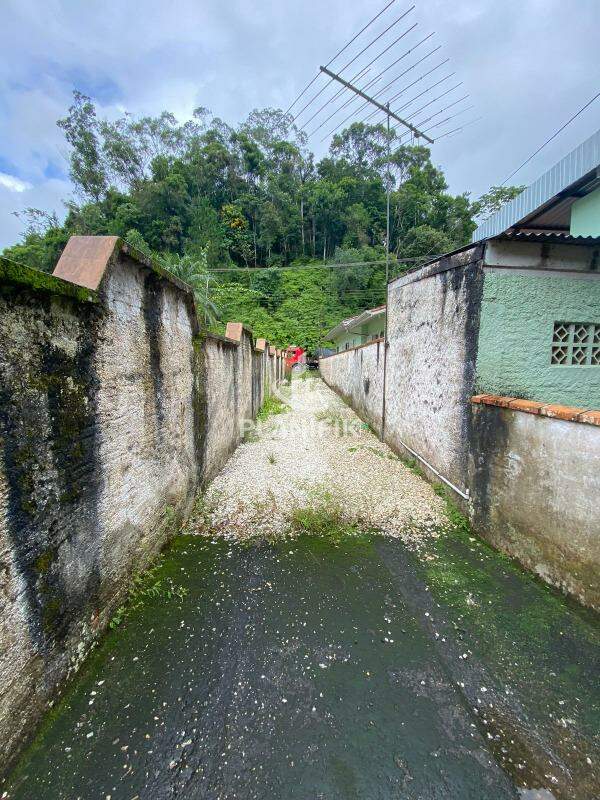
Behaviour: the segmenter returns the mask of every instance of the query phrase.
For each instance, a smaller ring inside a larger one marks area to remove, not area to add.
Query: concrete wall
[[[255,418],[265,398],[283,377],[283,357],[275,353],[271,354],[269,346],[256,347],[250,330],[238,323],[228,325],[229,338],[208,333],[204,342],[204,380],[206,432],[203,462],[203,482],[208,481],[218,473],[244,436],[247,423]]]
[[[466,481],[470,418],[469,399],[473,393],[477,347],[479,312],[483,280],[481,265],[482,247],[474,247],[403,276],[389,284],[389,315],[384,440],[400,453],[406,444],[461,490],[465,489]]]
[[[320,373],[325,382],[339,394],[355,410],[357,414],[375,430],[379,432],[381,428],[383,388],[383,356],[384,346],[383,341],[379,340],[347,351],[320,359]]]
[[[25,284],[14,280],[10,263],[0,261],[0,761],[5,762],[42,712],[46,700],[77,658],[79,641],[88,639],[101,591],[98,579],[103,550],[95,533],[99,524],[96,508],[102,485],[98,462],[100,432],[95,384],[94,343],[105,326],[101,308],[47,275],[40,279],[31,271],[31,284],[26,284],[27,271],[18,276]]]
[[[600,609],[600,514],[598,508],[600,493],[600,426],[558,419],[540,414],[486,404],[478,403],[473,406],[473,433],[469,472],[473,524],[475,529],[496,547],[514,557],[545,580],[586,604]]]
[[[476,387],[477,391],[554,403],[568,404],[588,408],[600,408],[600,367],[591,365],[557,365],[550,363],[554,322],[596,322],[600,327],[600,275],[597,271],[577,269],[576,263],[567,262],[568,269],[560,272],[556,266],[543,268],[532,266],[525,271],[513,267],[519,256],[513,243],[511,251],[490,252],[485,261],[509,261],[509,267],[486,267],[481,308]],[[534,249],[521,244],[521,263],[527,263],[523,254]]]
[[[255,415],[268,389],[275,384],[281,359],[265,350],[257,351],[249,331],[242,331],[237,339],[206,337],[199,331],[192,291],[112,237],[73,237],[56,269],[70,280],[62,280],[0,260],[0,765],[3,773],[71,672],[77,669],[125,593],[131,575],[148,565],[173,530],[173,520],[187,515],[199,486],[219,470],[239,440],[242,420]]]
[[[384,440],[399,454],[418,458],[426,476],[455,490],[453,498],[469,516],[476,531],[547,580],[586,604],[600,607],[600,514],[598,510],[600,442],[600,366],[566,367],[550,365],[554,321],[598,321],[600,276],[595,270],[593,247],[556,245],[546,248],[538,243],[501,241],[471,247],[398,278],[389,285],[388,345],[385,387]],[[372,362],[361,362],[359,355],[372,345],[320,360],[322,377],[369,423],[382,418],[375,407],[366,407],[363,380],[371,375]],[[485,398],[473,412],[471,400],[476,387]],[[370,400],[381,404],[381,393]]]

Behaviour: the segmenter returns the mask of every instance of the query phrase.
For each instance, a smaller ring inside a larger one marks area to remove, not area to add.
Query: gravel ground
[[[397,457],[319,377],[293,379],[291,389],[285,388],[288,410],[257,424],[255,435],[240,445],[225,467],[206,490],[202,524],[192,522],[191,528],[209,530],[230,538],[279,535],[289,530],[290,518],[296,509],[310,507],[331,507],[341,512],[346,519],[358,522],[365,528],[378,530],[388,535],[402,538],[408,545],[417,547],[445,523],[444,502],[434,492],[429,484],[402,463]]]

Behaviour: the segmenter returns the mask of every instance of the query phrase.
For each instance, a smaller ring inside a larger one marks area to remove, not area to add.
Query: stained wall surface
[[[254,417],[281,370],[281,356],[256,349],[250,332],[244,331],[239,341],[205,335],[199,328],[192,291],[111,237],[79,237],[66,265],[85,278],[85,266],[77,263],[78,252],[93,260],[95,290],[83,286],[0,260],[0,762],[6,769],[68,676],[77,668],[123,598],[132,575],[148,565],[173,531],[176,521],[187,516],[199,487],[221,468],[243,434],[243,421]]]

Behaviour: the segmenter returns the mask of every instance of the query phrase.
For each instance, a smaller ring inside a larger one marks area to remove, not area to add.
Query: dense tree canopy
[[[383,126],[354,123],[333,138],[328,155],[316,163],[306,144],[306,137],[294,127],[292,117],[274,109],[255,110],[236,130],[199,107],[191,120],[181,125],[171,113],[137,119],[127,114],[113,121],[100,119],[91,99],[76,91],[67,116],[58,122],[71,148],[70,172],[77,198],[68,202],[65,224],[32,208],[27,213],[28,224],[22,242],[6,249],[5,256],[50,271],[71,234],[117,234],[150,252],[195,288],[205,323],[214,325],[235,318],[252,325],[256,333],[276,342],[317,346],[323,331],[341,318],[383,301],[385,274],[382,264],[386,232],[386,180],[391,185],[391,220],[390,247],[396,272],[405,259],[428,257],[468,243],[476,218],[490,213],[521,189],[513,187],[494,187],[474,204],[467,195],[449,195],[443,173],[432,164],[428,148],[401,144],[393,130],[389,137]],[[206,274],[229,266],[239,272]],[[318,269],[318,262],[332,262],[333,269]],[[349,263],[361,266],[334,267]]]

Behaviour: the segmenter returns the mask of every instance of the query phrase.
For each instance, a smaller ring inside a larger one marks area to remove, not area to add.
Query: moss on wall
[[[0,257],[0,286],[5,291],[11,285],[24,286],[31,290],[47,292],[71,297],[81,302],[93,302],[97,300],[96,293],[86,288],[62,280],[40,270],[34,269]]]
[[[486,272],[484,281],[477,362],[476,388],[478,393],[489,393],[595,409],[600,408],[600,366],[564,366],[551,364],[551,348],[554,323],[558,321],[581,322],[600,322],[600,276],[580,277],[512,274],[508,271],[500,272]]]

